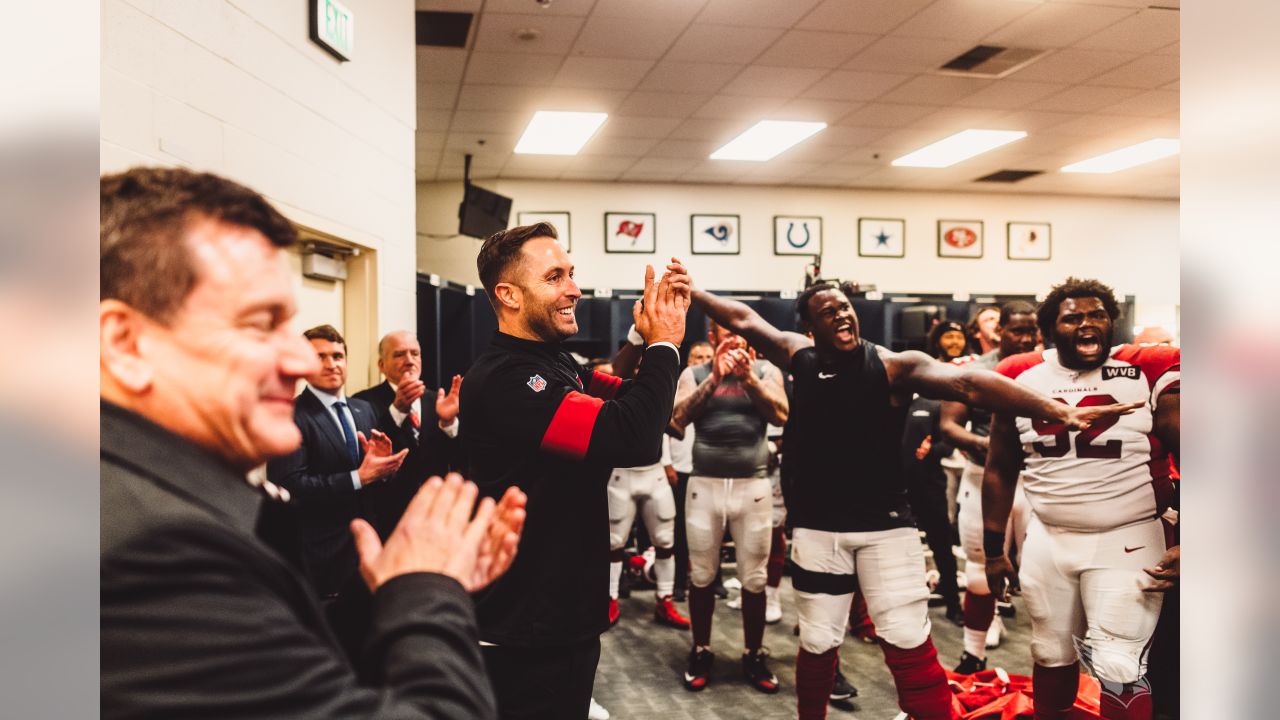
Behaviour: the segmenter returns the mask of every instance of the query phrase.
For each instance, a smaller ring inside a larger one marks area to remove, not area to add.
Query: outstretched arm
[[[915,392],[930,398],[959,401],[969,405],[985,407],[995,412],[1065,424],[1070,429],[1084,429],[1098,417],[1126,414],[1143,405],[1139,403],[1120,404],[1083,408],[1069,407],[995,372],[965,366],[961,367],[939,362],[918,351],[898,353],[883,351],[882,358],[885,362],[891,386],[894,390]]]
[[[740,302],[719,297],[695,288],[692,296],[693,302],[703,309],[705,313],[723,327],[727,328],[746,339],[750,345],[758,350],[773,364],[784,370],[789,369],[790,356],[804,347],[812,345],[812,341],[803,335],[797,333],[780,331],[766,321],[748,306]]]

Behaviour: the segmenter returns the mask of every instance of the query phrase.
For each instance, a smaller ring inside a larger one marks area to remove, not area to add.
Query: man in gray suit
[[[304,579],[259,534],[264,511],[287,506],[291,493],[249,472],[265,461],[297,449],[301,437],[292,415],[295,382],[318,370],[317,352],[289,326],[296,308],[283,249],[295,241],[294,229],[259,194],[225,179],[186,170],[140,168],[101,179],[100,381],[101,385],[101,710],[104,718],[181,717],[292,718],[347,717],[492,718],[496,711],[479,652],[474,613],[468,593],[486,586],[509,567],[524,520],[524,496],[517,490],[475,506],[476,488],[455,475],[425,483],[384,545],[367,521],[351,522],[362,576],[373,597],[360,679],[348,664]]]

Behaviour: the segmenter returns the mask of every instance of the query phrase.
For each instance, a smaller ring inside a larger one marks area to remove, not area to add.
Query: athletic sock
[[[838,648],[833,648],[823,653],[816,654],[800,649],[797,656],[795,681],[796,685],[798,716],[799,720],[824,720],[827,715],[827,706],[834,683],[836,669],[838,665]]]
[[[956,717],[952,702],[953,694],[948,686],[945,672],[938,661],[936,649],[929,637],[921,645],[910,649],[899,648],[882,641],[881,645],[888,666],[894,678],[900,709],[916,720],[951,720]]]
[[[709,646],[710,642],[712,623],[715,601],[713,586],[699,587],[691,585],[688,590],[688,604],[694,645],[700,647]]]
[[[996,599],[994,594],[980,594],[971,590],[965,593],[964,604],[964,650],[971,655],[984,660],[986,656],[986,637],[993,620],[996,609]]]
[[[655,558],[654,569],[656,588],[656,595],[658,600],[672,595],[674,590],[675,563],[674,556],[663,557],[659,556]]]
[[[1035,710],[1035,720],[1069,720],[1078,691],[1079,675],[1078,665],[1074,663],[1068,666],[1056,667],[1044,667],[1037,664],[1033,669],[1033,699]]]
[[[764,592],[749,592],[744,589],[741,594],[744,641],[745,650],[752,651],[757,650],[761,647],[764,629],[766,598]]]
[[[611,598],[616,600],[619,596],[619,589],[622,570],[622,561],[610,561],[609,574],[609,594]]]
[[[1119,695],[1105,690],[1100,694],[1101,717],[1107,720],[1150,720],[1153,716],[1153,708],[1152,697],[1149,691],[1145,686],[1134,684],[1125,684]]]
[[[785,564],[786,550],[786,542],[783,527],[774,527],[772,533],[770,551],[766,565],[767,576],[766,585],[776,588],[780,585]]]

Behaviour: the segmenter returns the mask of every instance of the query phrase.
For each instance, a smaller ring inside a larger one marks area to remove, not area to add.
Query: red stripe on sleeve
[[[579,460],[584,458],[588,449],[595,421],[603,404],[603,400],[574,391],[567,394],[554,415],[543,436],[540,447],[544,450]]]
[[[622,383],[622,379],[616,376],[606,374],[596,371],[592,371],[593,373],[590,381],[587,387],[587,393],[594,397],[601,398],[606,400],[613,399]]]

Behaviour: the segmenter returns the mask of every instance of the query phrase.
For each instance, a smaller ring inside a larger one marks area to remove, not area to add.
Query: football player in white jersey
[[[1145,681],[1146,651],[1159,614],[1163,591],[1177,581],[1179,550],[1168,545],[1161,517],[1169,501],[1171,455],[1176,459],[1179,447],[1179,350],[1168,346],[1111,345],[1120,309],[1111,288],[1095,280],[1068,279],[1053,289],[1037,311],[1037,324],[1054,349],[1016,355],[1000,362],[996,371],[1073,407],[1142,401],[1145,405],[1129,415],[1107,418],[1082,431],[998,412],[993,417],[982,497],[987,578],[993,592],[1003,595],[1007,583],[1020,585],[1032,625],[1033,686],[1036,720],[1068,718],[1078,690],[1079,660],[1102,682],[1102,718],[1150,720],[1151,698]],[[1033,511],[1017,577],[1004,551],[1005,530],[1023,457],[1023,489]]]

